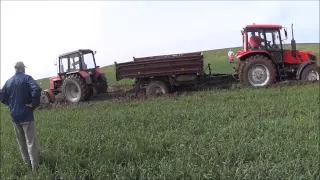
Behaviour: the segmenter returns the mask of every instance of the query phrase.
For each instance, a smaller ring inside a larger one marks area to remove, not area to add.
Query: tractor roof
[[[89,49],[79,49],[77,50],[65,53],[60,55],[60,57],[64,56],[68,56],[68,55],[80,52],[85,53],[83,54],[89,53],[93,53],[93,51]]]
[[[274,29],[277,28],[275,29],[282,28],[282,25],[274,24],[251,24],[253,25],[248,25],[244,28],[267,28]]]

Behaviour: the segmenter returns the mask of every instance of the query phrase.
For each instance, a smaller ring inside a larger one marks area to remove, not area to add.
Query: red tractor
[[[277,82],[288,80],[301,80],[310,81],[319,80],[319,69],[316,55],[309,51],[305,51],[297,50],[293,34],[293,23],[292,26],[292,31],[291,50],[284,49],[284,40],[287,40],[287,29],[279,25],[254,24],[252,25],[248,25],[241,31],[243,39],[243,49],[236,54],[236,58],[240,60],[236,69],[239,79],[242,84],[254,86],[266,86]]]
[[[51,103],[55,101],[55,95],[60,94],[68,101],[74,103],[81,101],[85,101],[94,95],[108,92],[107,91],[107,79],[104,72],[102,71],[100,67],[96,65],[95,58],[96,53],[89,49],[80,49],[75,51],[66,53],[59,56],[58,64],[55,61],[55,65],[58,65],[58,70],[58,75],[49,79],[50,89],[44,90],[44,98]]]

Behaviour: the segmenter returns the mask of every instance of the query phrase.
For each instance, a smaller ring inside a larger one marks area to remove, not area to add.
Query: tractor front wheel
[[[51,101],[49,96],[48,93],[42,91],[41,93],[40,100],[40,106],[38,107],[48,107],[49,106]]]
[[[250,85],[256,87],[262,87],[273,84],[275,82],[276,78],[276,69],[273,63],[268,57],[260,55],[256,55],[248,58],[239,66],[239,73],[240,81],[245,85]]]
[[[304,68],[304,69],[301,76],[301,80],[308,81],[319,81],[320,77],[319,79],[319,66],[318,68],[315,64],[311,64]]]
[[[80,76],[76,75],[69,75],[64,81],[62,87],[62,92],[66,100],[72,103],[76,103],[78,102],[87,100],[90,96],[89,95],[90,93],[89,88],[88,86]]]

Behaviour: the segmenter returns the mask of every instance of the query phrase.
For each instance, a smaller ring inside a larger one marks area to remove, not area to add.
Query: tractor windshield
[[[80,68],[80,62],[81,64],[80,58],[78,53],[74,53],[74,54],[69,55],[70,61],[70,68],[69,72],[72,71],[78,71]],[[83,67],[83,64],[82,65]]]
[[[96,66],[93,52],[89,51],[80,51],[82,52],[77,51],[72,53],[60,56],[59,61],[59,73],[63,73],[72,72],[78,71],[82,69],[83,70],[92,69],[96,68]]]
[[[279,30],[277,29],[278,30],[270,29],[271,30],[267,29],[266,29],[265,34],[266,37],[265,38],[267,42],[266,47],[267,45],[267,49],[272,49],[276,50],[281,48],[281,44]]]
[[[248,44],[250,49],[253,50],[264,49],[264,40],[263,31],[258,29],[248,29]]]
[[[60,59],[59,67],[59,71],[60,73],[64,73],[68,71],[68,58],[66,57]]]
[[[277,49],[281,48],[281,36],[279,33],[279,29],[248,29],[248,44],[250,49],[253,50],[258,50]]]
[[[83,56],[83,61],[85,65],[84,67],[83,65],[83,69],[91,69],[96,68],[95,62],[94,60],[93,53],[89,53],[81,55]]]

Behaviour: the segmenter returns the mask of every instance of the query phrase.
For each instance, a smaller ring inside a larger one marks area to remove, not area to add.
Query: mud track
[[[38,109],[64,108],[89,107],[100,101],[107,101],[109,100],[126,102],[134,100],[143,100],[151,98],[145,94],[141,93],[136,94],[132,92],[132,90],[121,91],[113,91],[103,94],[101,94],[91,98],[89,101],[77,103],[71,103],[67,102],[62,98],[58,95],[56,98],[56,101],[57,102],[45,105],[41,105]],[[190,93],[194,93],[198,91],[206,90],[229,89],[240,89],[245,88],[238,83],[228,83],[226,84],[218,84],[214,85],[197,87],[193,88],[184,89],[180,89],[177,91],[166,95],[162,95],[162,97],[175,98],[182,94]],[[299,87],[305,85],[317,84],[320,85],[318,80],[313,82],[307,81],[286,81],[288,82],[283,82],[277,83],[266,87],[262,87],[258,89],[272,88],[291,87]],[[125,89],[129,89],[127,85]]]

